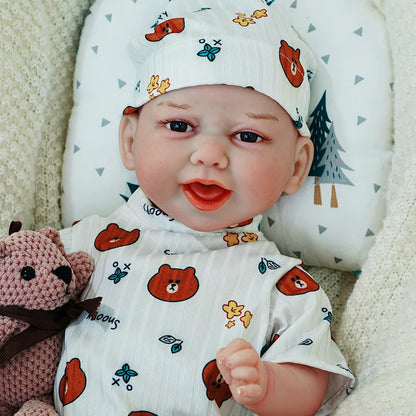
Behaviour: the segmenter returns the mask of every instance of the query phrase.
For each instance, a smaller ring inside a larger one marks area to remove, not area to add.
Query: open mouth
[[[232,191],[224,188],[218,183],[210,181],[197,181],[188,183],[182,185],[184,194],[188,200],[193,206],[202,211],[212,211],[216,210],[226,203],[231,196]]]

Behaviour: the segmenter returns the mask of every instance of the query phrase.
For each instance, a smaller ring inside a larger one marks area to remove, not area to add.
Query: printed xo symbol
[[[121,369],[117,370],[114,374],[117,376],[121,377],[124,382],[126,385],[126,390],[128,391],[132,391],[134,387],[130,384],[129,384],[131,377],[135,377],[139,374],[134,370],[130,368],[129,363],[128,365],[127,363],[123,365]],[[113,377],[113,381],[112,385],[120,386],[119,382],[120,378],[117,379]]]

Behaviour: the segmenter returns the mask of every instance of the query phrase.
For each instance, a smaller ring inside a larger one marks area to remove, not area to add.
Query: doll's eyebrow
[[[279,121],[279,120],[275,115],[268,113],[245,113],[246,116],[250,118],[256,119],[269,120]]]
[[[186,104],[179,104],[172,101],[163,101],[159,103],[158,102],[158,106],[167,105],[165,106],[172,107],[178,109],[183,109],[185,110],[190,108],[190,105]]]
[[[279,120],[275,115],[268,113],[251,113],[249,112],[244,114],[250,118],[256,119],[269,120],[279,121]],[[176,103],[172,101],[163,101],[159,103],[158,102],[158,106],[166,106],[178,109],[188,110],[187,109],[191,108],[191,106],[187,104],[182,104]]]

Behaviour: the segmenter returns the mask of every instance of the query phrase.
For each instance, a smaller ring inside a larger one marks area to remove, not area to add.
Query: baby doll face
[[[120,125],[120,145],[121,155],[126,168],[136,171],[138,182],[149,199],[171,217],[198,231],[214,231],[240,223],[263,212],[273,205],[283,192],[295,193],[307,176],[312,158],[313,146],[309,139],[299,135],[290,117],[276,101],[251,89],[234,86],[211,85],[179,89],[159,96],[144,105],[139,114],[125,116]]]

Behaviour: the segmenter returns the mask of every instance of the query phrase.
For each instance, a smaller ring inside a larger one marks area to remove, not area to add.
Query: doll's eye
[[[261,141],[264,140],[261,136],[255,133],[251,132],[241,132],[236,135],[236,137],[243,142],[256,143]]]
[[[28,266],[25,267],[21,269],[21,276],[24,280],[29,281],[33,279],[36,275],[35,271],[32,267]]]
[[[188,132],[192,130],[192,126],[187,123],[183,121],[173,120],[175,121],[170,121],[166,123],[166,127],[171,130],[175,132],[182,132],[180,133]]]

